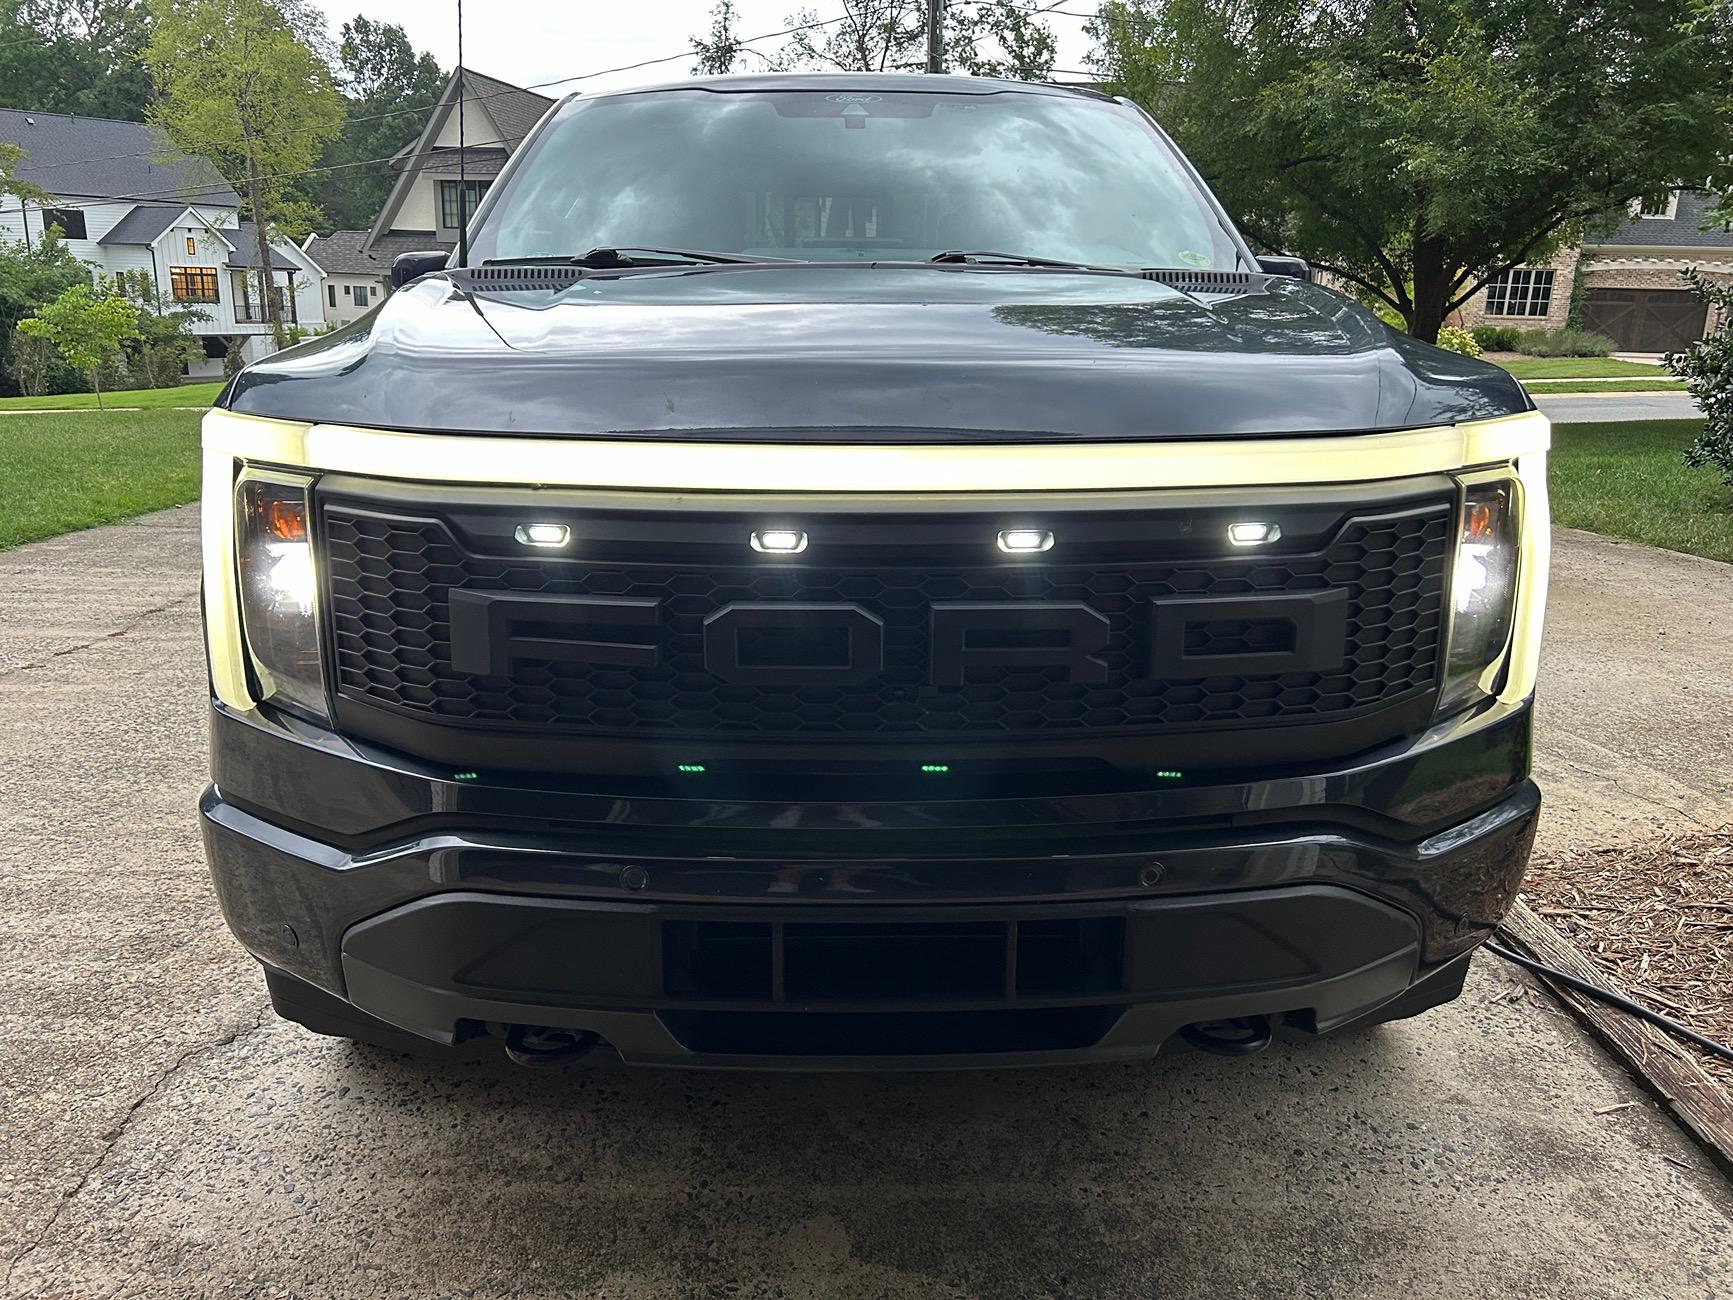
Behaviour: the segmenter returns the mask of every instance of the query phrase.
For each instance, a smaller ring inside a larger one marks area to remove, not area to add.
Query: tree
[[[1050,78],[1056,56],[1054,32],[1040,17],[1043,12],[1058,8],[1064,0],[1039,5],[1020,3],[1015,0],[986,0],[972,5],[954,4],[947,9],[946,54],[955,70],[978,76],[1034,81]]]
[[[128,386],[142,389],[178,386],[187,365],[204,357],[202,342],[193,332],[193,324],[208,320],[209,314],[199,309],[181,306],[164,297],[149,271],[141,269],[116,273],[111,290],[138,306],[137,335],[125,348],[125,372]]]
[[[828,68],[851,71],[919,70],[925,63],[925,28],[927,0],[843,0],[841,21],[830,26],[795,32],[771,62],[780,70]],[[791,27],[818,23],[817,13],[807,9],[788,18]]]
[[[419,136],[443,91],[447,77],[431,54],[416,52],[401,25],[375,22],[360,15],[343,26],[338,49],[338,73],[347,108],[342,131],[328,142],[318,161],[327,169],[311,178],[299,190],[323,212],[322,231],[369,228],[385,204],[395,175],[386,164],[369,164],[369,160],[388,157]]]
[[[1715,469],[1729,487],[1733,487],[1733,284],[1713,283],[1694,267],[1682,273],[1688,286],[1707,301],[1720,320],[1715,330],[1703,339],[1692,342],[1683,353],[1671,353],[1663,359],[1669,371],[1686,382],[1687,389],[1705,413],[1704,426],[1684,456],[1688,466]]]
[[[39,187],[18,177],[16,173],[27,157],[27,151],[19,145],[0,143],[0,198],[11,197],[41,205],[51,202],[50,196]]]
[[[43,371],[48,358],[16,352],[15,326],[45,303],[51,302],[72,285],[89,283],[90,269],[73,255],[51,229],[36,241],[0,245],[0,375],[5,381],[5,387],[28,391],[25,369],[29,369],[29,382],[39,385],[51,377]],[[33,345],[26,344],[25,352],[37,352]]]
[[[708,35],[695,35],[690,38],[697,58],[691,70],[693,75],[719,75],[731,72],[743,49],[738,32],[732,0],[719,0],[711,12],[711,26]]]
[[[1136,98],[1171,130],[1249,236],[1269,249],[1299,253],[1395,308],[1416,336],[1431,342],[1443,322],[1490,278],[1520,264],[1544,259],[1583,228],[1639,198],[1656,198],[1686,178],[1709,176],[1728,149],[1733,35],[1713,0],[1137,0],[1106,0],[1088,30],[1096,42],[1095,63],[1113,89]]]
[[[340,132],[344,102],[319,47],[323,40],[323,16],[303,0],[151,0],[155,26],[146,55],[162,93],[150,114],[182,152],[208,157],[244,195],[256,228],[261,301],[278,347],[284,344],[281,304],[271,279],[270,228],[306,226],[317,214],[296,197],[288,181],[313,167],[325,142]]]
[[[44,339],[53,345],[69,364],[90,374],[97,393],[98,409],[103,409],[99,372],[103,363],[119,354],[122,343],[138,337],[138,307],[116,292],[98,296],[86,284],[76,284],[18,324],[18,330],[27,336]]]
[[[0,79],[5,106],[142,121],[153,89],[149,73],[140,60],[149,34],[149,11],[144,0],[0,0]]]

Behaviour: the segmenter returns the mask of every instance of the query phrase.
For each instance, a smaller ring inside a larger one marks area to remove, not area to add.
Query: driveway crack
[[[151,618],[177,610],[198,601],[201,593],[196,591],[177,597],[157,606],[142,611],[126,624],[87,641],[67,646],[54,651],[45,659],[16,665],[8,669],[0,670],[0,678],[26,671],[47,667],[53,660],[78,653],[108,641],[124,637],[136,630]]]
[[[260,1030],[273,1018],[268,1005],[251,1022],[240,1025],[213,1041],[195,1044],[181,1051],[128,1107],[118,1124],[105,1135],[103,1146],[71,1186],[62,1192],[59,1202],[37,1232],[7,1260],[4,1276],[0,1281],[0,1293],[11,1296],[13,1276],[18,1266],[43,1245],[72,1203],[86,1188],[124,1138],[134,1118],[145,1106],[160,1095],[174,1077],[193,1062],[230,1046],[244,1037]]]

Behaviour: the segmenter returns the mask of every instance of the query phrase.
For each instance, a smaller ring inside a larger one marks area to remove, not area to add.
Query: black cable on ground
[[[1733,1048],[1714,1040],[1667,1016],[1642,1005],[1626,997],[1519,954],[1494,942],[1489,942],[1485,944],[1487,950],[1504,959],[1586,995],[1595,998],[1641,1019],[1667,1032],[1692,1043],[1722,1060],[1733,1063]]]

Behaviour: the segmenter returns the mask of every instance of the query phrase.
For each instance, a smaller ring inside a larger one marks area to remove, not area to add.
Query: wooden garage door
[[[1581,311],[1585,328],[1610,337],[1621,351],[1659,353],[1681,349],[1705,333],[1707,305],[1702,299],[1687,291],[1596,289],[1586,293]]]

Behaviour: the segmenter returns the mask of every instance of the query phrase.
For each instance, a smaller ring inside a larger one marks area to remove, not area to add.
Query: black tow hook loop
[[[1259,1016],[1192,1023],[1183,1027],[1180,1032],[1183,1039],[1198,1049],[1220,1055],[1236,1057],[1250,1057],[1267,1048],[1273,1039],[1273,1028],[1268,1017]]]
[[[506,1031],[505,1052],[508,1058],[517,1064],[529,1067],[548,1067],[566,1064],[588,1054],[599,1043],[599,1036],[593,1032],[514,1024]]]

